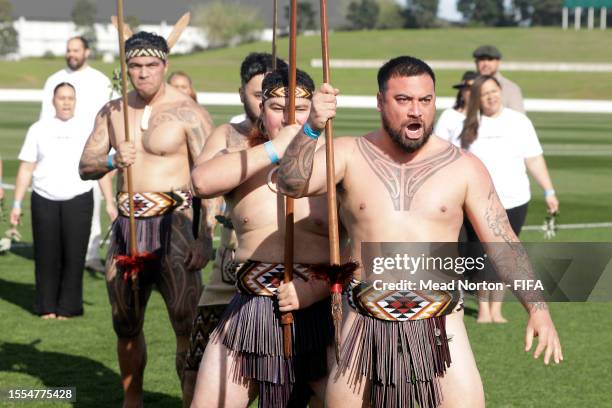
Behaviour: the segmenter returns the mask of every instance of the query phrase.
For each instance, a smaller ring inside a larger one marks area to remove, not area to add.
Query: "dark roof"
[[[165,20],[169,23],[173,23],[185,12],[190,10],[196,5],[208,3],[213,0],[124,0],[125,16],[137,16],[142,23],[158,23]],[[71,21],[71,9],[77,0],[12,0],[13,8],[13,14],[16,18],[23,16],[27,19],[49,21]],[[258,9],[262,17],[266,22],[268,27],[272,26],[273,0],[236,0],[240,4],[244,4]],[[103,22],[109,21],[110,16],[116,14],[115,1],[103,0],[95,0],[97,8],[97,20]],[[330,25],[334,26],[341,22],[344,13],[339,4],[345,3],[337,1],[329,1],[328,9]],[[289,4],[289,0],[278,0],[278,8],[279,24],[285,24],[284,13],[285,6]],[[319,0],[305,0],[311,2],[316,11],[319,7]]]

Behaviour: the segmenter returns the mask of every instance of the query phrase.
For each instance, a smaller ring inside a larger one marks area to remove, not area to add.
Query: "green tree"
[[[10,0],[0,0],[0,56],[4,56],[18,51],[18,34],[13,25],[12,8],[12,4]]]
[[[380,10],[380,6],[376,0],[353,0],[348,6],[347,14],[346,17],[350,24],[350,27],[354,29],[371,29],[375,27],[377,23]]]
[[[381,29],[396,29],[404,27],[404,18],[402,10],[398,4],[393,0],[377,0],[380,8],[376,24],[376,28]]]
[[[315,21],[316,13],[314,8],[311,2],[307,1],[297,1],[297,32],[301,33],[306,30],[315,30],[318,26]],[[285,17],[289,25],[290,17],[290,4],[285,7]]]
[[[221,47],[234,45],[255,40],[258,32],[264,27],[256,9],[243,5],[228,3],[218,0],[205,5],[197,6],[193,11],[194,19],[193,17],[194,25],[203,29],[206,33],[210,45],[214,47]]]
[[[96,7],[95,2],[88,0],[76,0],[71,13],[72,19],[81,35],[87,39],[91,49],[95,52],[97,40],[97,36],[94,28],[96,13]]]
[[[463,14],[464,18],[469,24],[474,25],[498,26],[509,25],[513,20],[506,14],[504,6],[504,0],[459,0],[457,4],[457,9]]]
[[[407,0],[405,12],[406,26],[409,27],[424,28],[435,27],[437,24],[437,20],[438,0]]]
[[[563,0],[514,0],[515,13],[519,22],[533,26],[556,26],[561,24],[561,16],[563,5]]]

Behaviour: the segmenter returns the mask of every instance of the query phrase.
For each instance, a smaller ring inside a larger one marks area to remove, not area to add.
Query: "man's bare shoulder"
[[[215,144],[221,144],[231,151],[242,150],[248,148],[248,132],[246,132],[246,128],[241,128],[239,124],[225,123],[215,128],[215,129],[210,138]]]
[[[344,154],[351,154],[356,149],[357,145],[357,141],[360,137],[348,136],[334,138],[334,151]]]
[[[457,168],[453,169],[453,171],[456,171],[470,179],[479,179],[483,177],[489,178],[489,173],[485,166],[480,159],[470,152],[458,147],[453,146],[460,154],[460,156],[456,163]]]
[[[103,105],[99,111],[97,115],[99,118],[110,119],[112,120],[119,117],[119,115],[122,111],[122,101],[120,97],[115,99],[111,100]]]

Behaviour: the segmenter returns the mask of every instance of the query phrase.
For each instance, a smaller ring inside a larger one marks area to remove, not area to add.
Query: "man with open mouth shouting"
[[[428,243],[457,241],[465,212],[482,242],[501,243],[504,249],[489,257],[504,281],[528,278],[534,275],[524,250],[513,232],[486,168],[476,157],[431,134],[435,113],[435,75],[427,64],[416,58],[404,56],[387,61],[378,72],[377,108],[381,114],[382,128],[357,138],[340,138],[335,141],[335,180],[338,187],[339,214],[351,242],[351,257],[363,265],[346,291],[348,312],[343,326],[340,362],[330,374],[326,391],[326,407],[362,406],[387,407],[484,407],[484,395],[481,381],[464,326],[461,293],[451,290],[420,298],[412,290],[376,290],[364,272],[369,270],[361,251],[369,243]],[[325,149],[316,149],[316,139],[327,121],[309,122],[300,129],[284,152],[279,171],[279,189],[291,197],[315,196],[326,193]],[[560,342],[546,305],[539,295],[516,293],[529,314],[524,347],[529,351],[534,336],[540,336],[535,358],[545,351],[544,362],[563,360]],[[332,105],[338,91],[325,83],[312,102],[316,117],[318,98],[327,98]]]

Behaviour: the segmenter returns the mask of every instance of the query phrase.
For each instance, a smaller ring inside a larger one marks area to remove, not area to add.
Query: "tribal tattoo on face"
[[[364,138],[358,138],[357,143],[358,147],[364,158],[376,175],[386,188],[393,203],[395,211],[409,211],[413,200],[419,189],[424,185],[426,181],[440,170],[452,163],[461,157],[461,153],[459,149],[451,145],[446,149],[424,160],[415,163],[405,164],[397,164],[386,157]]]

